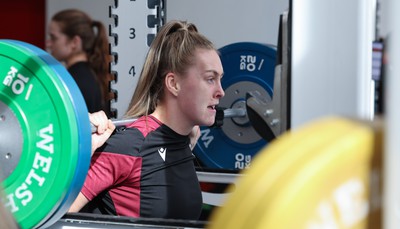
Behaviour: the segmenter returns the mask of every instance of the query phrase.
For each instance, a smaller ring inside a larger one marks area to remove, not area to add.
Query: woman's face
[[[67,62],[69,57],[72,55],[72,46],[71,41],[67,36],[67,35],[61,32],[60,24],[56,22],[52,21],[51,21],[49,25],[49,38],[46,43],[47,48],[50,54],[55,58],[60,61]]]
[[[221,84],[221,80],[223,73],[223,67],[219,56],[215,50],[197,49],[193,65],[189,67],[181,78],[181,89],[178,97],[178,101],[180,111],[185,116],[182,118],[187,118],[192,125],[200,125],[211,126],[214,122],[216,113],[215,106],[219,104],[219,100],[225,95]]]

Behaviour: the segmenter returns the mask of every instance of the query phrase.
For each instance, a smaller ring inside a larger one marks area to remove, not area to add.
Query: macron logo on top
[[[168,150],[165,148],[160,148],[159,147],[158,152],[165,163],[166,152]]]

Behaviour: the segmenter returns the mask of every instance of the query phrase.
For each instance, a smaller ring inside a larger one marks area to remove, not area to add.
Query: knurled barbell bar
[[[224,108],[216,107],[217,113],[214,124],[210,127],[221,127],[223,124],[223,119],[228,118],[230,118],[245,117],[247,113],[246,109],[240,108],[235,108],[237,109],[231,108]],[[113,124],[117,127],[120,127],[125,126],[135,121],[136,119],[134,118],[130,118],[132,119],[113,119],[111,120]],[[97,130],[95,126],[91,124],[91,132],[93,133]]]

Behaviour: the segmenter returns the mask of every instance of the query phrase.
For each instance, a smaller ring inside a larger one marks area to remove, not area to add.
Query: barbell
[[[91,133],[95,130],[91,127],[88,117],[88,111],[79,89],[73,79],[62,65],[49,54],[43,50],[30,44],[14,40],[0,40],[0,165],[0,177],[5,195],[0,200],[14,216],[21,228],[46,227],[53,224],[64,215],[78,194],[83,184],[90,162],[91,140]],[[218,113],[215,126],[220,128],[209,127],[211,131],[223,129],[224,133],[229,132],[228,138],[236,131],[248,130],[252,127],[247,116],[247,111],[245,98],[238,99],[238,95],[245,97],[246,91],[237,92],[236,87],[254,91],[260,90],[262,95],[266,95],[266,85],[261,86],[253,79],[249,81],[238,82],[234,79],[228,84],[227,92],[235,95],[228,98],[221,104],[227,106],[218,108]],[[134,120],[112,120],[118,126],[125,125]],[[194,150],[196,156],[205,154],[205,150]],[[232,132],[224,127],[230,127],[239,126]],[[253,130],[252,137],[258,134]],[[229,153],[229,150],[218,154]],[[263,140],[258,136],[257,141]],[[251,153],[255,155],[254,149]],[[227,120],[229,121],[221,126]]]
[[[229,191],[230,195],[222,207],[216,210],[211,219],[210,227],[215,228],[240,227],[244,228],[309,227],[316,227],[335,224],[347,228],[362,226],[367,224],[380,225],[380,215],[379,198],[381,183],[381,156],[382,130],[353,120],[333,118],[321,121],[292,133],[286,133],[267,147],[263,148],[249,170],[241,170],[245,175]],[[21,228],[49,227],[64,215],[79,192],[84,180],[90,161],[91,129],[84,101],[77,86],[64,67],[46,52],[27,43],[9,40],[0,40],[0,171],[4,195],[1,199],[2,204],[10,211]],[[244,127],[250,124],[244,121],[243,112],[251,110],[243,107],[249,106],[264,120],[273,120],[269,106],[263,98],[264,88],[252,82],[234,79],[225,90],[235,95],[246,96],[243,100],[230,97],[224,102],[229,108],[222,110],[228,121],[220,129],[233,124]],[[238,92],[237,88],[248,88],[247,92]],[[127,125],[120,122],[115,119],[116,125]],[[276,133],[271,129],[268,134]]]
[[[225,74],[221,82],[226,94],[220,101],[214,125],[201,127],[201,136],[193,151],[202,167],[214,169],[239,170],[249,168],[252,158],[264,147],[275,138],[288,129],[288,81],[285,69],[277,59],[277,52],[275,47],[271,45],[249,42],[239,42],[224,46],[219,51]]]
[[[216,109],[218,114],[215,118],[214,124],[209,127],[221,127],[223,124],[223,119],[228,118],[246,117],[247,113],[246,109],[238,108],[223,108],[217,107]],[[123,127],[137,120],[135,119],[137,118],[130,118],[126,119],[111,119],[112,123],[117,127]],[[91,125],[91,131],[92,133],[96,132],[97,128],[92,124]]]

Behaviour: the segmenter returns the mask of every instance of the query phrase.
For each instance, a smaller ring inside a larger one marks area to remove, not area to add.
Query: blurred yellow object
[[[298,130],[286,133],[271,143],[259,153],[252,163],[252,167],[245,171],[243,177],[236,183],[236,187],[230,187],[231,194],[223,206],[215,210],[210,220],[209,228],[274,228],[307,228],[311,229],[324,228],[379,228],[380,222],[380,201],[379,196],[381,184],[379,179],[381,170],[381,150],[382,128],[380,124],[374,126],[369,123],[338,117],[328,117],[306,125]]]

